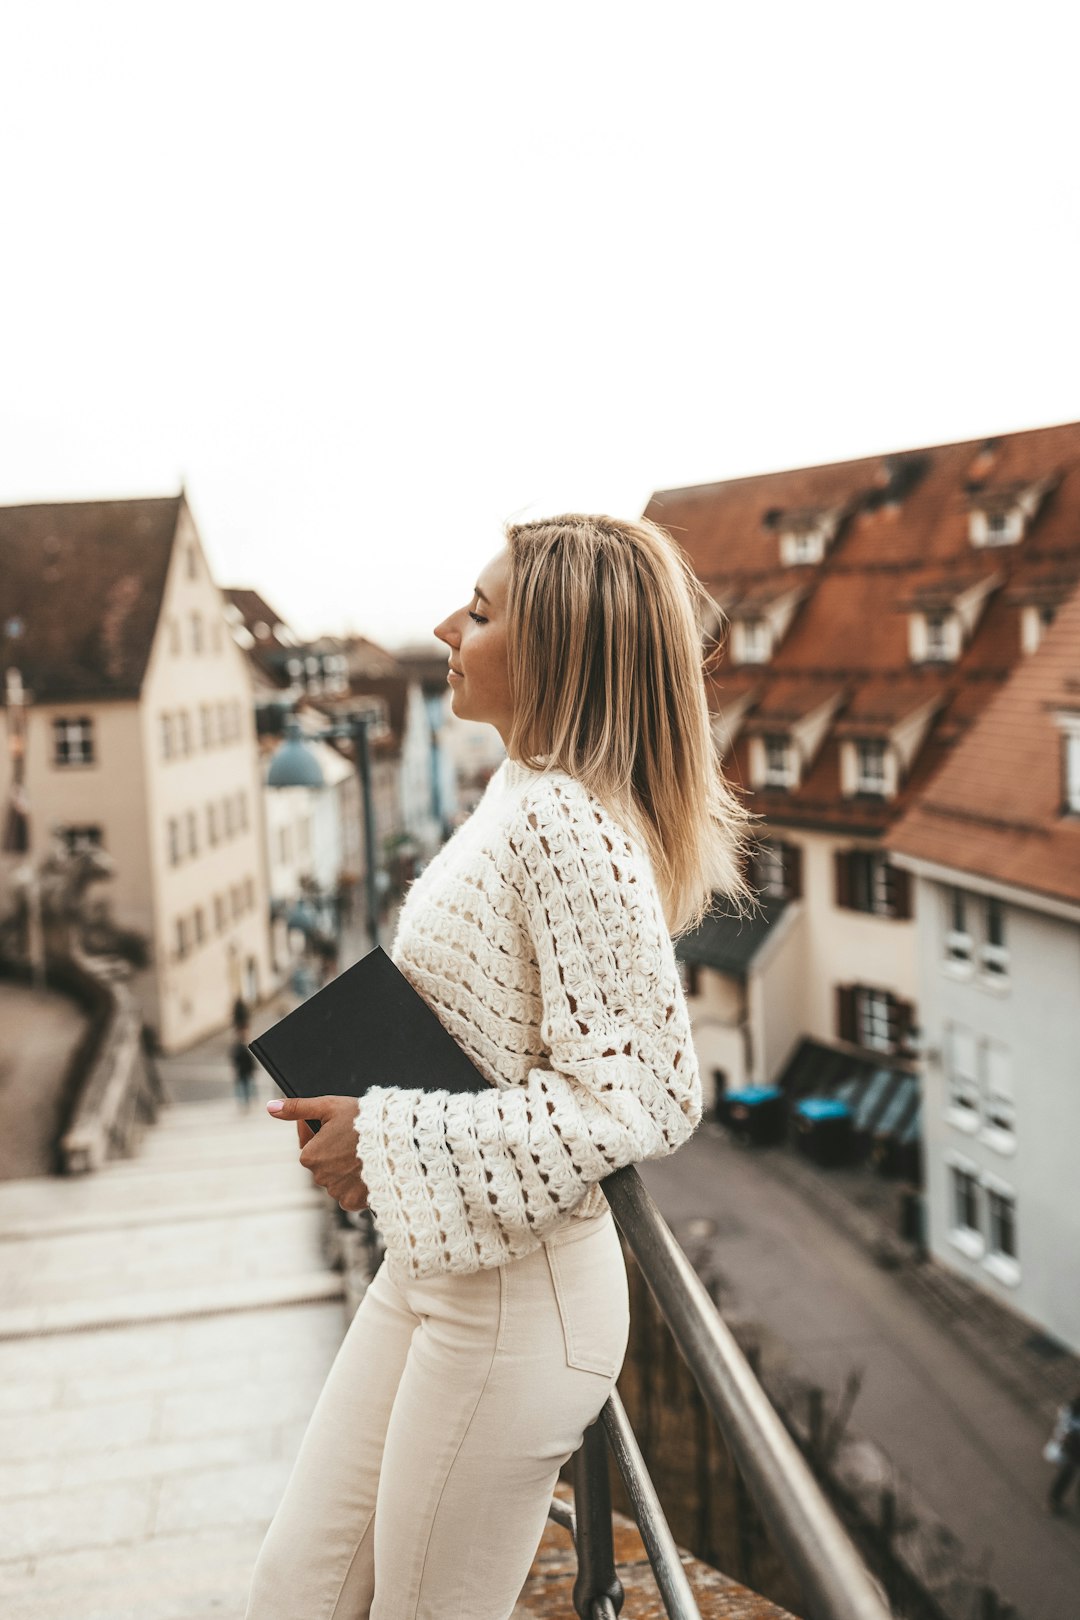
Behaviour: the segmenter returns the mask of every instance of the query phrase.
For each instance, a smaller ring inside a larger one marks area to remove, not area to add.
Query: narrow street
[[[754,1153],[734,1146],[716,1126],[706,1125],[675,1158],[642,1165],[643,1178],[675,1232],[695,1216],[716,1222],[711,1254],[744,1313],[756,1319],[791,1352],[792,1370],[838,1395],[850,1371],[860,1368],[864,1379],[852,1415],[851,1426],[882,1449],[912,1483],[917,1494],[962,1541],[970,1564],[1014,1603],[1025,1620],[1076,1620],[1080,1612],[1080,1513],[1074,1506],[1062,1520],[1048,1516],[1045,1504],[1051,1469],[1040,1457],[1047,1430],[1011,1399],[914,1301],[902,1287],[801,1197],[755,1163]]]

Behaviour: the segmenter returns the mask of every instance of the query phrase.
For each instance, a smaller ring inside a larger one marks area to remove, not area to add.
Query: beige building
[[[273,989],[260,780],[249,666],[227,627],[221,595],[211,576],[190,509],[183,495],[174,498],[0,508],[0,603],[5,666],[18,668],[28,693],[25,773],[31,861],[39,861],[54,838],[98,845],[112,858],[116,872],[106,891],[115,922],[147,936],[153,963],[137,980],[147,1019],[167,1051],[181,1049],[227,1023],[236,994],[257,1000]],[[0,868],[0,906],[9,906],[16,868],[28,857],[7,854]],[[0,757],[0,790],[8,799],[12,763],[7,746]]]

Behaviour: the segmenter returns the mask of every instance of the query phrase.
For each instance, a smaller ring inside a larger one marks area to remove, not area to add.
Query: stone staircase
[[[344,1329],[340,1277],[324,1267],[319,1243],[326,1200],[295,1160],[284,1129],[257,1107],[244,1117],[231,1099],[167,1107],[132,1159],[114,1161],[93,1175],[0,1183],[0,1523],[0,1611],[7,1620],[238,1620],[257,1548],[281,1493],[307,1419]]]

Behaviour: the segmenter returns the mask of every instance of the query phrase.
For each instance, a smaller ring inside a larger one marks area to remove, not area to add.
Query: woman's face
[[[507,660],[506,611],[509,557],[505,547],[480,570],[470,600],[435,627],[434,634],[450,648],[448,681],[452,690],[452,710],[459,718],[494,724],[506,745],[512,718]]]

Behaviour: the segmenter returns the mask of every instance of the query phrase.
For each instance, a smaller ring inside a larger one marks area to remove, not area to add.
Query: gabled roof
[[[1053,717],[1057,709],[1080,713],[1080,589],[1059,612],[1038,650],[1021,663],[956,745],[931,784],[926,786],[888,836],[889,849],[929,863],[989,878],[1045,895],[1080,904],[1080,818],[1062,815],[1062,735]]]
[[[835,735],[849,737],[887,735],[906,720],[931,706],[942,703],[944,699],[940,684],[932,680],[905,679],[889,679],[878,677],[860,684],[833,729]]]
[[[158,622],[176,530],[184,496],[162,498],[0,507],[0,640],[5,664],[18,666],[35,702],[135,698],[139,695]],[[23,627],[17,636],[9,632],[13,621]]]

